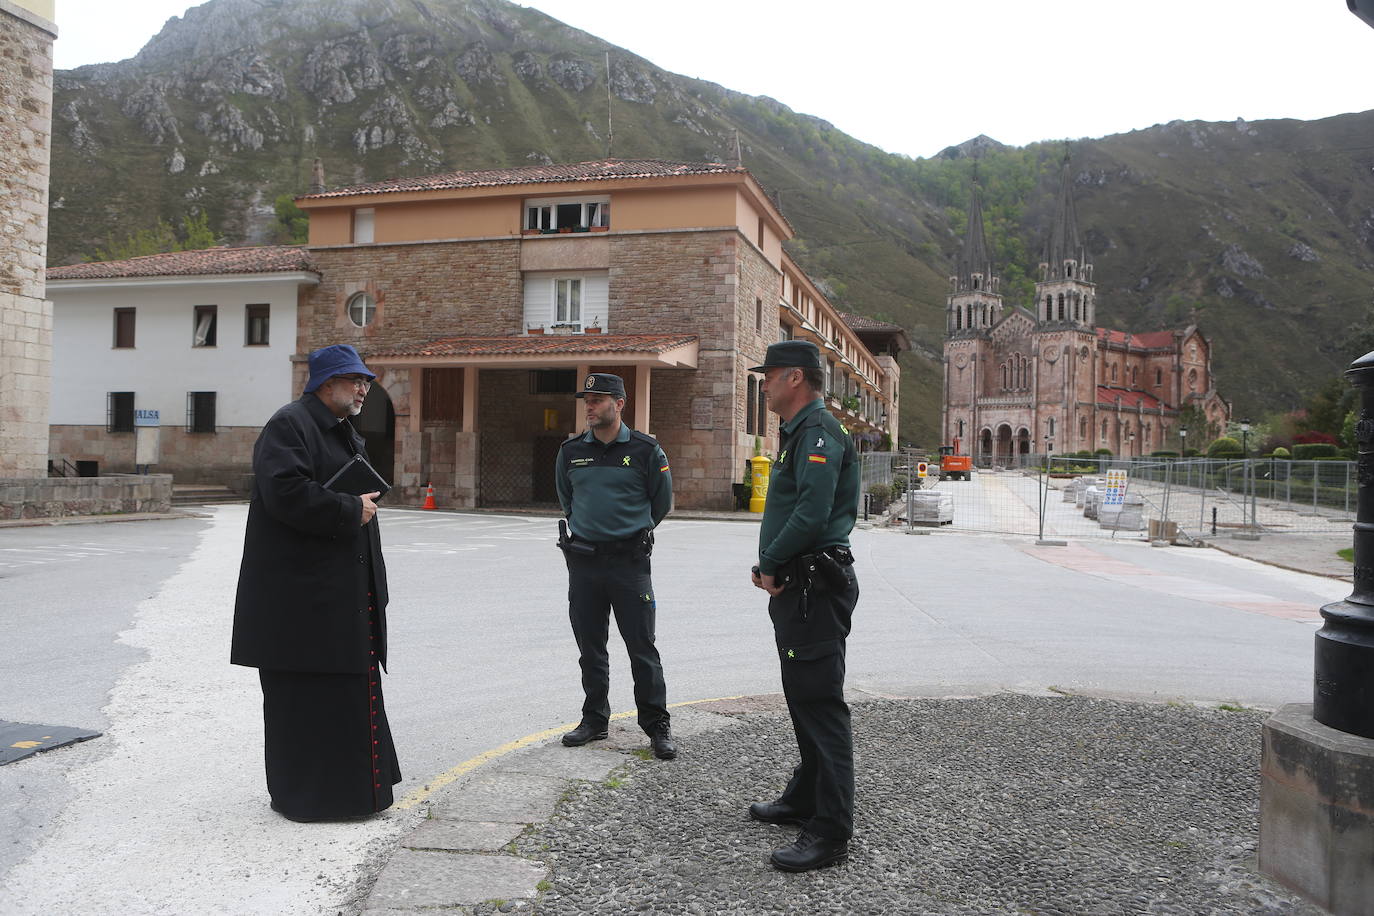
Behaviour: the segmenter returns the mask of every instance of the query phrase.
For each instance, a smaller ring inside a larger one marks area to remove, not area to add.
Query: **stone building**
[[[162,446],[157,468],[183,481],[231,484],[250,468],[253,439],[271,411],[302,390],[308,351],[329,343],[352,343],[380,375],[356,423],[380,472],[400,488],[389,501],[417,503],[429,482],[444,507],[553,504],[553,458],[564,437],[586,428],[575,386],[590,371],[616,372],[627,380],[626,421],[661,440],[672,464],[678,506],[728,508],[749,456],[778,450],[776,418],[768,413],[751,367],[761,362],[767,345],[782,338],[810,338],[824,353],[828,403],[865,449],[897,439],[898,353],[910,346],[900,327],[838,312],[781,248],[793,230],[746,169],[718,164],[606,160],[586,163],[453,173],[325,190],[321,184],[298,202],[310,215],[310,245],[181,252],[51,269],[48,274],[56,315],[57,377],[52,432],[52,457],[105,472],[134,470],[133,409],[159,411]],[[253,316],[270,317],[270,336],[254,337]]]
[[[149,442],[140,461],[135,421],[155,429],[157,470],[174,474],[178,483],[233,484],[250,469],[252,447],[267,417],[292,397],[292,358],[296,351],[297,303],[301,289],[320,282],[308,252],[299,245],[184,251],[50,268],[47,289],[53,305],[53,368],[49,456],[57,467],[87,475],[130,473],[149,460]]]
[[[46,476],[51,347],[51,306],[45,297],[45,278],[52,91],[52,46],[56,33],[53,0],[0,0],[0,150],[0,185],[5,191],[0,196],[0,478],[32,478]]]
[[[1065,160],[1054,220],[1047,238],[1032,307],[1004,304],[989,256],[976,184],[971,197],[967,234],[957,260],[947,303],[947,335],[944,347],[943,443],[956,439],[982,464],[1007,464],[1026,454],[1106,449],[1119,456],[1140,456],[1159,450],[1179,450],[1179,413],[1195,406],[1216,428],[1224,429],[1230,415],[1230,405],[1217,394],[1211,369],[1211,343],[1196,326],[1136,334],[1096,326],[1097,292],[1091,260],[1079,237],[1069,165]],[[1201,429],[1192,445],[1205,446]]]
[[[394,419],[388,439],[368,443],[412,500],[432,481],[441,504],[457,507],[553,503],[553,459],[563,438],[586,427],[572,394],[587,372],[614,372],[627,380],[626,421],[660,440],[673,463],[678,506],[727,508],[755,450],[777,451],[777,428],[747,367],[760,363],[768,344],[786,337],[811,338],[825,352],[831,406],[863,443],[897,438],[898,342],[876,356],[782,249],[794,231],[747,169],[723,164],[611,159],[583,163],[458,172],[315,191],[297,200],[310,217],[310,253],[323,279],[300,298],[297,358],[323,343],[352,342],[380,375],[368,405]],[[297,391],[306,366],[297,363]]]

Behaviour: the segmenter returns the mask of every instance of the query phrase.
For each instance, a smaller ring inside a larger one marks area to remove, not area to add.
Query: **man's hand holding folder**
[[[376,471],[362,454],[357,454],[328,480],[323,484],[326,488],[337,492],[360,496],[362,500],[361,524],[366,525],[376,513],[376,500],[380,499],[392,487]]]

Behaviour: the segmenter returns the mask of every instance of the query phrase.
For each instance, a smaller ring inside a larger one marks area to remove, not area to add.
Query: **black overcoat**
[[[234,615],[231,662],[252,667],[305,672],[364,673],[377,661],[385,666],[387,585],[377,517],[361,527],[361,497],[330,491],[321,485],[356,454],[365,454],[364,442],[348,421],[336,418],[313,392],[277,410],[256,441],[253,458],[254,479]],[[378,627],[375,640],[369,624],[369,603],[374,604]]]

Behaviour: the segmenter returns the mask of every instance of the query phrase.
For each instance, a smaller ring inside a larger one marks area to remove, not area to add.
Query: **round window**
[[[372,296],[365,292],[358,292],[349,299],[347,306],[347,313],[350,321],[357,327],[364,327],[370,324],[375,316],[376,304]]]

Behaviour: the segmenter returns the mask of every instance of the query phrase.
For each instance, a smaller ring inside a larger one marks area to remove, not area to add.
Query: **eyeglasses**
[[[372,384],[372,380],[365,377],[353,376],[335,376],[336,379],[349,383],[356,388],[361,388],[364,392],[369,391]]]

